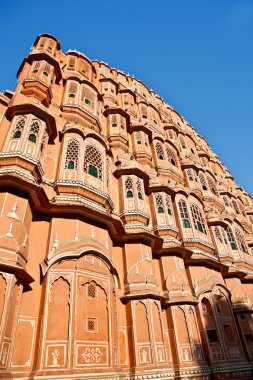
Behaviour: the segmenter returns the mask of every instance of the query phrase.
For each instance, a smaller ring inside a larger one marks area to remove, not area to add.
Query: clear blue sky
[[[187,119],[201,135],[205,137],[214,151],[221,159],[231,172],[237,183],[253,195],[253,172],[252,168],[253,142],[253,117],[252,113],[253,89],[253,0],[120,0],[77,0],[73,1],[59,0],[30,1],[26,0],[0,0],[1,39],[0,80],[0,89],[13,89],[16,83],[16,72],[23,58],[28,52],[37,35],[43,33],[50,33],[58,38],[63,50],[76,49],[82,52],[92,59],[102,60],[117,68],[137,77],[154,90]]]

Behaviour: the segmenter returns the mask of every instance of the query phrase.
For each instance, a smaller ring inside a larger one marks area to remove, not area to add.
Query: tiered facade
[[[77,51],[62,52],[58,41],[52,36],[45,34],[38,37],[18,72],[18,84],[14,92],[6,91],[0,94],[0,324],[0,377],[7,379],[158,379],[252,379],[253,339],[252,307],[253,303],[253,203],[249,195],[235,183],[231,174],[212,151],[207,143],[184,118],[141,82],[101,62],[92,61]]]

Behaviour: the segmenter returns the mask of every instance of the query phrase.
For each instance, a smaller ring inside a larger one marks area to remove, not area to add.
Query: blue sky
[[[106,0],[89,1],[81,0],[71,1],[61,0],[36,2],[28,0],[0,0],[1,39],[0,80],[0,89],[14,89],[16,82],[16,72],[23,58],[28,52],[37,35],[43,33],[51,33],[59,39],[63,50],[76,49],[82,52],[92,59],[102,60],[117,68],[138,78],[155,91],[187,119],[201,135],[205,137],[214,151],[228,168],[239,185],[243,187],[253,196],[253,172],[252,168],[253,142],[253,120],[252,113],[253,89],[253,0],[127,0]]]

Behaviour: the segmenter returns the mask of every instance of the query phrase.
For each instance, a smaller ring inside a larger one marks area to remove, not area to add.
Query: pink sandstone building
[[[252,379],[253,339],[253,205],[251,197],[233,181],[233,177],[207,143],[180,114],[141,82],[101,62],[90,60],[78,51],[62,52],[59,42],[52,35],[44,34],[38,37],[18,71],[18,84],[13,92],[6,90],[0,97],[0,379],[69,379],[73,380],[108,379],[112,380],[159,379],[207,380],[212,379]]]

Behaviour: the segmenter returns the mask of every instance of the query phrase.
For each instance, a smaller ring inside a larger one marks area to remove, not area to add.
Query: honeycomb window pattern
[[[138,199],[142,199],[141,200],[143,199],[143,194],[142,187],[140,179],[139,180],[138,178],[136,183],[137,189]]]
[[[168,214],[171,215],[172,215],[172,205],[170,197],[167,195],[165,197],[165,201]]]
[[[160,214],[164,213],[164,209],[163,200],[161,194],[157,194],[155,197],[156,206],[157,210],[158,213]]]
[[[23,128],[25,127],[26,121],[27,120],[25,116],[21,116],[18,120],[16,124],[15,125],[14,131],[13,138],[20,138]]]
[[[214,230],[216,239],[219,243],[223,243],[223,241],[221,233],[220,228],[216,226]]]
[[[248,253],[246,249],[246,244],[244,240],[244,238],[240,230],[239,229],[235,229],[235,234],[238,245],[239,245],[239,249],[243,251],[244,253]]]
[[[95,319],[93,318],[88,318],[87,323],[87,331],[95,331]]]
[[[80,147],[79,142],[75,140],[72,140],[68,142],[66,155],[65,164],[65,169],[77,169],[78,164]]]
[[[93,284],[89,284],[87,290],[87,296],[90,298],[96,298],[96,286]]]
[[[28,140],[32,142],[32,143],[36,143],[37,142],[37,138],[39,134],[40,130],[40,123],[37,119],[33,119],[31,123],[30,131],[29,133]]]
[[[156,146],[156,153],[159,160],[164,160],[164,154],[163,149],[160,143],[157,143]]]
[[[195,229],[207,235],[207,231],[206,230],[205,225],[202,214],[198,206],[197,206],[193,204],[193,205],[190,206],[191,211],[194,224]]]
[[[177,166],[177,161],[175,156],[171,149],[167,148],[166,151],[168,160],[172,165]]]
[[[91,145],[87,145],[85,150],[84,159],[84,172],[89,173],[89,167],[93,167],[96,168],[97,172],[97,177],[101,182],[103,178],[103,169],[102,156],[101,154],[95,146]]]
[[[227,230],[227,234],[228,240],[232,249],[233,250],[237,250],[237,247],[233,233],[230,227],[228,227]]]

